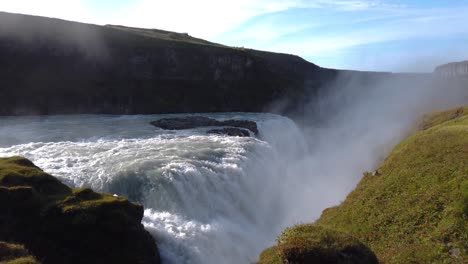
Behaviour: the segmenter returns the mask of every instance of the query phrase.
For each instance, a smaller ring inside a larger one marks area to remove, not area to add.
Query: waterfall
[[[309,218],[292,218],[288,212],[295,195],[293,189],[299,180],[288,171],[292,164],[299,162],[306,155],[307,149],[303,136],[294,123],[287,118],[270,114],[229,113],[206,115],[218,119],[245,119],[258,122],[260,137],[232,137],[206,134],[204,129],[194,129],[174,132],[157,129],[149,125],[149,121],[168,115],[138,116],[108,116],[98,115],[4,118],[0,130],[0,156],[22,155],[30,159],[47,172],[58,177],[67,184],[77,187],[87,186],[99,191],[125,196],[144,205],[145,209],[143,223],[146,228],[156,239],[164,263],[250,263],[256,260],[260,251],[273,243],[278,233],[286,226]]]

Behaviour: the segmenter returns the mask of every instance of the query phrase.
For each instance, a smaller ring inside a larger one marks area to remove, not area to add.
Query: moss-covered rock
[[[0,242],[0,264],[40,264],[40,263],[34,256],[30,255],[28,251],[26,250],[24,246],[17,244],[8,243],[1,241]]]
[[[88,188],[72,189],[63,184],[56,178],[44,172],[27,159],[16,157],[0,159],[0,223],[0,240],[19,243],[25,245],[38,260],[45,264],[50,263],[159,263],[159,257],[155,242],[148,232],[142,227],[143,207],[124,198],[95,192]],[[30,263],[28,262],[11,262],[15,263]]]
[[[312,224],[304,224],[285,229],[278,239],[278,245],[266,250],[261,254],[259,263],[265,264],[286,263],[319,263],[324,264],[328,263],[332,264],[348,263],[346,264],[360,263],[365,264],[378,263],[375,254],[365,245],[355,238],[345,233]]]

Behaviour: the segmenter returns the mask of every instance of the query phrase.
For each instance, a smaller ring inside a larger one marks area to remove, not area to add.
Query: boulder
[[[249,137],[250,135],[249,131],[246,130],[241,128],[227,127],[226,128],[214,129],[207,131],[208,134],[215,134],[231,136],[244,137]]]
[[[156,127],[169,130],[177,130],[190,129],[202,127],[223,126],[238,128],[246,129],[252,131],[257,136],[259,132],[256,122],[247,120],[231,120],[219,121],[215,119],[210,118],[201,116],[188,116],[184,117],[164,118],[160,119],[150,122],[150,124]],[[235,130],[229,130],[232,132]],[[216,132],[222,132],[221,130]]]
[[[214,119],[209,118],[200,116],[189,116],[187,117],[165,118],[153,121],[150,124],[159,128],[170,130],[175,130],[190,129],[200,127],[218,126],[218,121]]]

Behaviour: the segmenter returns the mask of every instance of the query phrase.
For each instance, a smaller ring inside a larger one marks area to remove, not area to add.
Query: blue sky
[[[227,45],[296,54],[323,67],[383,71],[431,71],[437,64],[468,59],[468,0],[427,1],[419,0],[402,1],[396,0],[241,0],[232,1],[212,0],[185,1],[181,0],[40,0],[0,0],[0,10],[5,11],[54,17],[83,22],[99,24],[119,24],[131,26],[154,28],[185,32],[191,35]]]

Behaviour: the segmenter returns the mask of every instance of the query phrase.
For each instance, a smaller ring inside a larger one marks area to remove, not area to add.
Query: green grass
[[[282,263],[278,246],[274,246],[264,250],[260,255],[260,258],[257,264],[280,264]]]
[[[88,210],[111,204],[121,204],[130,203],[126,198],[103,193],[97,193],[88,188],[84,188],[72,189],[62,183],[54,177],[44,172],[30,161],[21,157],[10,157],[8,158],[0,158],[0,193],[6,193],[10,195],[30,195],[45,202],[40,205],[46,207],[55,206],[60,207],[63,212],[68,212],[80,210]]]
[[[419,126],[420,129],[423,130],[430,128],[443,123],[447,121],[452,120],[467,114],[468,112],[468,107],[459,107],[454,109],[446,111],[439,112],[426,115],[423,119]]]
[[[304,257],[311,248],[338,250],[349,239],[336,232],[347,234],[367,245],[377,256],[380,263],[468,263],[468,106],[454,109],[425,116],[419,126],[419,131],[398,144],[378,169],[379,174],[365,173],[361,181],[341,205],[324,210],[321,216],[314,224],[298,226],[286,229],[278,239],[278,245],[263,252],[258,263],[289,263],[283,258],[285,248],[297,255]],[[305,260],[293,263],[310,263]],[[328,236],[326,231],[333,235]]]
[[[280,263],[359,263],[365,264],[378,262],[373,252],[358,240],[348,234],[321,226],[313,224],[301,224],[285,229],[277,240],[278,244],[266,250],[261,254],[259,263],[269,264]]]
[[[56,178],[44,172],[33,164],[31,161],[21,157],[12,157],[8,158],[0,158],[0,186],[8,188],[12,188],[25,187],[31,187],[44,198],[49,198],[54,195],[55,199],[71,194],[70,188],[63,184]]]
[[[109,194],[105,194],[97,193],[88,188],[73,189],[73,195],[67,197],[62,201],[59,204],[63,211],[64,212],[68,212],[82,210],[87,210],[97,208],[106,204],[117,203],[124,203],[129,201],[123,197],[115,197]]]
[[[4,213],[5,225],[0,225],[0,240],[15,238],[21,241],[33,251],[39,247],[35,241],[37,231],[30,231],[35,228],[39,230],[61,230],[65,225],[69,228],[88,229],[110,229],[116,232],[127,226],[139,225],[144,212],[141,205],[131,202],[125,198],[103,193],[97,193],[88,188],[71,189],[52,176],[44,172],[27,159],[20,157],[11,157],[9,158],[0,158],[0,215]],[[28,256],[18,258],[8,258],[6,263],[36,263]],[[8,252],[3,254],[0,247],[0,257],[8,256]],[[72,234],[73,230],[69,230],[68,235]],[[48,232],[48,236],[41,239],[50,239]],[[14,251],[8,251],[15,256]],[[39,226],[34,227],[35,223]]]
[[[367,172],[356,188],[341,205],[325,210],[317,223],[338,230],[349,232],[369,245],[383,263],[466,263],[468,247],[468,204],[468,113],[467,108],[459,108],[425,117],[421,127],[422,131],[402,141],[392,152],[378,170],[381,174],[376,177]]]
[[[190,36],[186,33],[180,33],[162,30],[156,29],[150,29],[130,27],[123,26],[117,25],[106,25],[106,27],[116,29],[123,31],[128,32],[139,35],[156,39],[159,39],[173,41],[186,42],[194,44],[206,45],[222,47],[226,47],[226,46],[201,39]]]
[[[1,241],[0,242],[0,264],[40,264],[40,263],[35,257],[31,256],[24,246],[17,244],[9,243]]]

